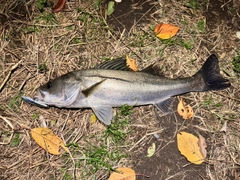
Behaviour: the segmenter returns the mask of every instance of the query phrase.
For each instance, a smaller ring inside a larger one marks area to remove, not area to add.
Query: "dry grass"
[[[121,32],[113,31],[107,23],[103,7],[98,7],[96,2],[91,3],[74,1],[68,2],[65,12],[56,14],[54,19],[49,14],[51,9],[46,7],[44,13],[40,13],[34,1],[27,1],[20,6],[14,1],[7,1],[0,8],[1,27],[0,52],[0,97],[1,101],[0,110],[0,165],[0,179],[71,179],[75,177],[79,179],[107,179],[109,172],[108,166],[101,166],[96,173],[92,164],[88,164],[86,152],[97,152],[89,143],[99,148],[103,142],[106,146],[105,150],[116,155],[126,154],[128,156],[117,159],[106,156],[105,162],[113,168],[124,166],[134,167],[135,154],[141,153],[153,138],[152,133],[164,134],[163,128],[159,128],[159,123],[151,106],[134,108],[130,116],[119,116],[119,130],[127,137],[117,143],[111,135],[104,139],[108,128],[98,122],[92,126],[89,122],[92,110],[72,110],[52,108],[44,109],[21,102],[21,95],[33,97],[36,89],[40,85],[51,79],[70,71],[83,68],[90,68],[106,59],[128,55],[136,59],[140,69],[154,63],[160,68],[164,75],[171,78],[191,76],[196,72],[211,53],[215,53],[219,56],[222,74],[232,82],[231,88],[219,92],[191,93],[186,97],[195,110],[194,125],[184,124],[178,116],[170,118],[176,121],[176,129],[167,129],[172,132],[169,143],[175,141],[175,135],[179,130],[188,128],[196,132],[200,131],[204,134],[208,144],[208,161],[204,165],[208,179],[235,179],[240,178],[240,144],[239,140],[240,118],[240,99],[239,94],[240,84],[239,79],[232,70],[232,59],[240,51],[239,40],[235,36],[236,31],[223,22],[213,27],[204,27],[205,31],[198,26],[200,21],[206,22],[201,8],[197,9],[186,6],[186,2],[173,1],[154,2],[154,11],[149,14],[142,14],[151,20],[146,24],[137,21],[131,28],[129,32],[125,31]],[[41,126],[45,123],[69,145],[74,161],[67,155],[53,156],[45,152],[32,140],[27,127],[32,128]],[[159,22],[170,23],[180,26],[180,31],[177,36],[171,40],[163,42],[154,36],[151,28]],[[167,144],[163,139],[160,143],[157,152],[162,153]],[[227,133],[220,132],[222,125],[227,121]],[[130,119],[126,125],[120,125],[126,117]],[[6,17],[8,21],[3,21]]]

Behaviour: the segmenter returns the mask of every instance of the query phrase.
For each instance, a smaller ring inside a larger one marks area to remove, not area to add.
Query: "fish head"
[[[72,73],[68,73],[53,80],[51,80],[45,84],[39,87],[36,91],[36,95],[34,98],[41,101],[46,103],[47,105],[51,105],[59,107],[70,107],[71,104],[75,101],[78,96],[78,95],[81,90],[81,81],[80,79],[76,80],[71,74]]]

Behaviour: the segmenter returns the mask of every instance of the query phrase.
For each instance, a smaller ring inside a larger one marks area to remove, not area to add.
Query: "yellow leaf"
[[[149,147],[147,152],[148,152],[147,158],[148,157],[154,156],[152,155],[155,153],[156,147],[155,143],[152,143],[152,146]]]
[[[203,156],[200,151],[198,144],[199,139],[195,136],[189,133],[183,132],[181,132],[177,134],[177,137],[178,149],[181,153],[183,155],[187,158],[187,160],[194,164],[202,164],[205,160]]]
[[[180,96],[178,107],[177,107],[179,115],[183,117],[183,119],[189,119],[193,117],[194,115],[194,113],[192,107],[190,105],[186,105],[186,104]]]
[[[114,171],[110,176],[108,180],[136,180],[136,175],[134,170],[130,168],[123,167],[121,168],[117,168],[115,173]]]
[[[158,37],[162,39],[168,39],[174,36],[175,36],[179,29],[179,27],[171,25],[172,24],[159,24],[155,27],[154,32],[156,35]]]
[[[92,114],[90,118],[90,124],[93,124],[97,122],[97,118],[95,114]]]
[[[40,127],[39,128],[35,128],[31,130],[31,134],[32,138],[36,141],[37,144],[50,153],[56,155],[60,155],[59,149],[60,145],[66,152],[69,152],[68,148],[64,145],[64,142],[49,129],[48,128]]]
[[[138,71],[138,68],[135,60],[130,58],[126,55],[126,63],[129,68],[134,71]]]

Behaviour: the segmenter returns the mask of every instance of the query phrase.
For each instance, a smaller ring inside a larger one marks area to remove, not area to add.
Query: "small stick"
[[[20,61],[13,66],[12,67],[7,75],[2,83],[0,87],[0,94],[4,86],[7,82],[9,79],[11,75],[13,70],[15,70],[22,61],[21,59]]]
[[[8,144],[11,142],[14,132],[13,130],[14,128],[11,122],[4,117],[0,115],[0,118],[6,122],[11,128],[12,129],[10,137],[8,141],[9,142],[0,142],[1,145]]]

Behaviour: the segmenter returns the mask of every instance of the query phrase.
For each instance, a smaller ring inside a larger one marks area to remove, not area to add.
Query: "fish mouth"
[[[37,88],[36,95],[35,94],[34,99],[42,101],[44,101],[44,98],[45,96],[47,94],[42,91],[38,89]]]

